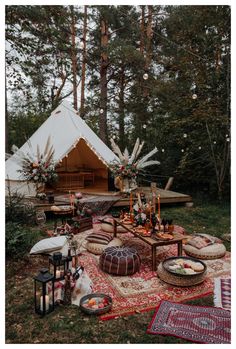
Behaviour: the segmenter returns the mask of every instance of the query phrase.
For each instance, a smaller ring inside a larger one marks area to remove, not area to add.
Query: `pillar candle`
[[[158,217],[160,223],[161,214],[160,216],[160,195],[158,195]]]
[[[132,192],[130,192],[130,213],[134,212],[133,211],[133,207],[132,198]]]
[[[45,306],[46,312],[49,308],[49,297],[47,294],[45,297]],[[43,296],[41,296],[40,299],[40,310],[43,311]]]

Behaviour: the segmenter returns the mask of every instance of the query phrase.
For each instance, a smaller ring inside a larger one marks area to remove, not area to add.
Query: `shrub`
[[[8,222],[6,225],[6,236],[5,240],[6,246],[6,257],[17,258],[22,257],[28,253],[33,245],[38,241],[40,236],[40,232],[39,231],[35,231],[25,226],[12,222]]]
[[[29,203],[27,203],[23,200],[25,200],[24,196],[15,192],[16,193],[9,193],[9,196],[7,196],[5,202],[5,206],[6,222],[10,221],[25,224],[31,224],[35,222],[35,211],[34,206]]]

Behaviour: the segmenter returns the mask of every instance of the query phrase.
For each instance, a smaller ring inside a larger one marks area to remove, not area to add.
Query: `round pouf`
[[[163,281],[169,284],[176,286],[186,287],[196,285],[201,283],[204,281],[207,272],[205,272],[201,274],[192,275],[188,275],[188,277],[186,277],[175,275],[171,273],[164,269],[164,268],[161,262],[158,266],[157,271],[158,277]]]
[[[226,252],[226,248],[225,248],[224,244],[220,243],[216,243],[199,249],[189,244],[184,245],[183,248],[185,253],[190,256],[193,257],[200,259],[204,259],[208,260],[212,259],[216,259],[220,258],[224,256]]]
[[[130,275],[136,273],[140,268],[141,260],[139,255],[135,249],[130,247],[107,247],[104,251],[100,256],[99,263],[102,270],[108,273],[116,275]]]

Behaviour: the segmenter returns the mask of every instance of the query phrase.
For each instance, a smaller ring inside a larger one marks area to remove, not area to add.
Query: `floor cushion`
[[[100,256],[99,263],[102,270],[108,273],[116,275],[129,275],[133,274],[138,271],[139,271],[140,267],[141,261],[140,257],[138,253],[135,248],[129,247],[107,247]]]
[[[197,248],[188,244],[184,245],[183,248],[185,253],[190,256],[201,259],[216,259],[220,258],[224,256],[226,252],[226,248],[225,248],[224,244],[220,243],[215,243],[211,245],[209,245],[200,249]]]
[[[30,253],[31,254],[49,253],[54,251],[54,252],[61,249],[67,244],[67,240],[66,236],[55,236],[57,237],[52,237],[41,240],[32,247]]]
[[[113,223],[113,219],[111,218],[106,218],[101,225],[101,230],[105,231],[106,232],[113,233],[114,231]],[[120,233],[124,233],[128,231],[123,227],[121,226],[117,226],[117,232]],[[127,227],[131,229],[132,227],[131,225],[127,225]]]
[[[85,247],[86,247],[87,251],[89,251],[89,252],[97,255],[101,255],[106,248],[113,246],[122,246],[123,242],[119,239],[117,238],[112,239],[109,243],[105,245],[100,243],[92,242],[90,242],[88,241]]]

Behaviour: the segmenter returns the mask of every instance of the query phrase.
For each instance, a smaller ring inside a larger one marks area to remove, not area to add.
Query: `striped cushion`
[[[90,242],[99,243],[105,245],[107,245],[113,238],[111,234],[104,232],[96,232],[98,233],[93,233],[89,235],[86,238],[86,240]]]

